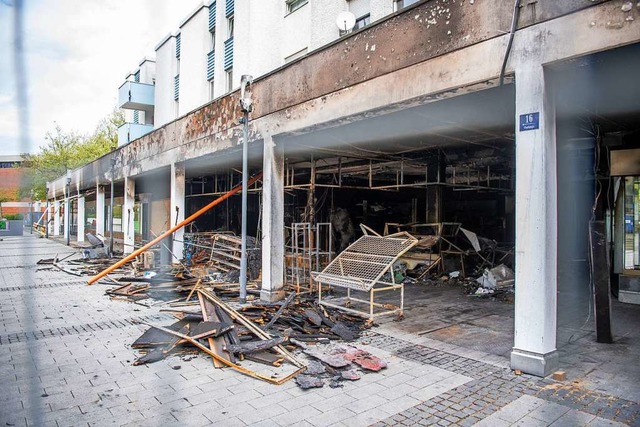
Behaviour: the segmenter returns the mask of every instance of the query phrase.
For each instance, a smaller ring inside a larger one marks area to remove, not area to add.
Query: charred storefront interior
[[[427,144],[391,143],[311,150],[296,145],[285,151],[284,202],[286,285],[316,293],[311,272],[320,271],[351,244],[365,234],[387,236],[403,231],[426,240],[394,264],[397,282],[414,283],[444,277],[451,271],[460,281],[466,276],[476,284],[468,292],[475,292],[480,284],[474,281],[485,271],[501,264],[513,268],[514,220],[513,178],[514,154],[512,135],[468,143],[458,137],[446,147],[429,148]],[[200,260],[212,234],[240,236],[241,205],[239,196],[224,201],[223,205],[206,213],[189,225],[185,234],[185,260]],[[226,169],[210,174],[186,178],[186,210],[189,215],[239,183],[240,170]],[[261,182],[250,188],[248,198],[248,234],[251,245],[260,246],[262,201]],[[218,256],[215,262],[224,269],[237,267],[237,259],[222,259]],[[258,279],[259,266],[252,270],[251,279]],[[254,262],[259,263],[260,257],[254,257]]]

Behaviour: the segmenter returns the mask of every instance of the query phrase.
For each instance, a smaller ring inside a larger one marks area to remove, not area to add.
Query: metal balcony
[[[127,144],[149,133],[153,130],[153,125],[130,123],[125,123],[118,128],[118,145],[119,147]]]
[[[119,108],[149,112],[154,110],[155,98],[154,89],[154,85],[129,81],[126,81],[119,89]]]

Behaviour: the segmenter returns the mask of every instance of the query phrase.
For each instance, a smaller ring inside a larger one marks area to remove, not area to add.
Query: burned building
[[[640,64],[640,9],[627,1],[520,2],[515,8],[507,1],[473,2],[436,0],[420,2],[351,33],[253,81],[250,88],[253,104],[248,131],[249,174],[263,176],[248,188],[247,229],[261,248],[261,298],[267,301],[282,299],[286,283],[293,279],[290,267],[316,269],[338,252],[361,235],[360,223],[380,232],[418,231],[421,225],[455,223],[477,235],[514,248],[515,284],[515,326],[512,368],[545,376],[557,366],[556,338],[559,308],[576,302],[557,290],[578,288],[588,296],[595,287],[599,328],[608,318],[609,251],[613,253],[612,272],[628,302],[636,297],[638,262],[638,131],[640,127],[640,86],[636,82]],[[95,208],[97,233],[105,234],[107,199],[119,200],[124,253],[132,253],[136,241],[158,235],[239,184],[241,173],[242,132],[239,90],[219,98],[71,173],[69,185],[64,176],[49,185],[48,199],[53,202],[78,195]],[[239,233],[242,211],[239,197],[232,197],[173,235],[170,247],[175,257],[184,252],[185,233],[221,231]],[[290,254],[313,246],[313,262],[298,264]],[[85,223],[86,215],[78,209],[77,223]],[[608,249],[598,254],[598,240]],[[597,336],[606,341],[606,327]]]

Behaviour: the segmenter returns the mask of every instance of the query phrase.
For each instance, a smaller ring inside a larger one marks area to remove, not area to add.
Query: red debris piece
[[[344,347],[337,347],[332,353],[332,355],[341,355],[344,359],[356,364],[364,369],[377,372],[387,367],[387,363],[383,360],[364,350],[354,347],[342,348]]]

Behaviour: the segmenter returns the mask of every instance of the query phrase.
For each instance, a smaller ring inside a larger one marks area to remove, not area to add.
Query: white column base
[[[262,289],[260,294],[260,298],[261,302],[270,303],[280,301],[285,298],[285,293],[283,289],[273,290],[266,289]]]
[[[545,377],[557,370],[559,363],[559,357],[556,350],[546,354],[540,354],[514,348],[511,353],[511,369],[515,370],[519,370],[525,373],[541,377]]]

